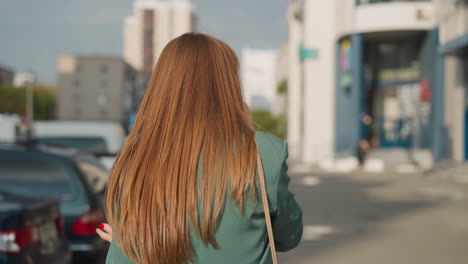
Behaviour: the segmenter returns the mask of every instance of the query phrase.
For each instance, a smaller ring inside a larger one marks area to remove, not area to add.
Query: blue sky
[[[123,18],[132,13],[132,0],[0,0],[0,64],[7,66],[17,71],[32,71],[36,73],[41,81],[52,83],[56,82],[56,58],[58,54],[66,53],[94,55],[93,54],[120,56],[122,52],[122,28]],[[213,35],[224,40],[238,52],[245,46],[265,48],[279,48],[286,40],[286,33],[287,27],[285,17],[288,0],[193,0],[199,20],[199,31]]]

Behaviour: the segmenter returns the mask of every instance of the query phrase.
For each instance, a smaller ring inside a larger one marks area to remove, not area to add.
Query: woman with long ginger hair
[[[147,264],[198,263],[248,264],[267,263],[272,262],[257,173],[257,145],[262,161],[275,244],[278,251],[288,251],[299,243],[302,232],[302,211],[288,189],[289,179],[286,162],[288,153],[286,143],[271,135],[254,130],[250,111],[243,100],[238,74],[239,62],[233,50],[223,42],[203,34],[187,33],[171,41],[164,49],[156,66],[135,122],[127,141],[120,153],[111,172],[106,200],[106,214],[110,225],[103,225],[108,234],[99,229],[100,235],[107,240],[112,240],[106,263],[116,264],[137,263]]]

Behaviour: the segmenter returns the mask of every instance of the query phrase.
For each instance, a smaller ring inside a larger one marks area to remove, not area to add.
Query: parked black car
[[[95,230],[105,219],[103,207],[104,192],[107,184],[108,173],[94,156],[69,150],[38,146],[0,145],[0,191],[7,191],[15,194],[42,197],[60,198],[60,209],[64,217],[64,229],[69,240],[74,259],[80,259],[84,258],[99,259],[107,252],[108,244],[98,237]]]
[[[5,192],[0,192],[0,264],[68,264],[71,260],[71,253],[68,247],[68,243],[64,234],[63,219],[60,213],[59,204],[58,200],[44,199],[13,195]]]

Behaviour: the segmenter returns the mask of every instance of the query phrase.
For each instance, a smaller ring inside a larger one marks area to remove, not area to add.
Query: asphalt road
[[[279,262],[291,264],[417,264],[468,264],[468,180],[465,185],[426,180],[423,176],[371,175],[334,175],[309,172],[311,173],[292,174],[291,188],[303,209],[304,231],[302,242],[296,249],[285,253],[279,253]],[[465,192],[452,192],[452,185]]]
[[[455,205],[446,199],[429,199],[423,196],[413,195],[398,197],[402,192],[394,191],[393,199],[381,198],[371,193],[383,192],[387,189],[405,189],[407,193],[415,190],[408,191],[405,182],[401,183],[401,177],[387,177],[383,180],[377,175],[356,179],[352,176],[341,175],[341,176],[305,173],[292,175],[291,187],[304,211],[304,231],[302,243],[295,249],[289,252],[279,254],[279,263],[347,264],[404,263],[424,263],[447,264],[468,263],[468,217],[465,226],[461,218],[466,216],[456,213],[464,210],[462,201]],[[439,225],[450,224],[451,218],[461,223],[458,229],[447,231]],[[441,247],[437,244],[444,244],[448,246]],[[438,219],[445,214],[445,219]],[[459,247],[460,242],[466,245]]]

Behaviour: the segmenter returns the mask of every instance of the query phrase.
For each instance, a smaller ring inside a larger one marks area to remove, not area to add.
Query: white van
[[[16,129],[17,125],[21,122],[21,118],[17,115],[4,114],[0,114],[0,142],[9,143],[14,143],[16,139]]]
[[[35,121],[34,125],[36,136],[40,142],[61,145],[68,147],[72,147],[80,149],[85,149],[97,152],[111,154],[115,154],[119,152],[123,145],[125,140],[125,133],[123,128],[118,122],[104,121],[66,121],[56,120],[54,121]]]
[[[102,163],[109,169],[111,168],[115,159],[115,155],[120,151],[125,141],[125,133],[123,128],[118,122],[104,121],[65,121],[58,120],[54,121],[35,121],[35,131],[36,137],[39,143],[64,147],[68,147],[92,152],[99,156]]]

